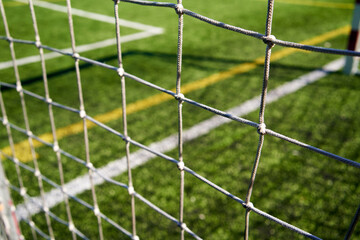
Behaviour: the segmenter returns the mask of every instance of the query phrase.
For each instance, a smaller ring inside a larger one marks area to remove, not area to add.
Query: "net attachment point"
[[[251,202],[247,202],[249,203],[244,203],[243,206],[245,208],[249,211],[251,211],[254,207],[253,203]]]
[[[75,229],[75,227],[73,223],[69,223],[69,229],[72,233]]]
[[[40,177],[41,175],[41,174],[39,170],[36,170],[34,173],[34,174],[36,177]]]
[[[23,90],[21,85],[19,84],[17,84],[16,87],[16,91],[20,93],[22,90]]]
[[[56,143],[54,143],[53,147],[53,151],[56,152],[58,152],[60,149],[58,144]]]
[[[7,117],[4,116],[3,119],[2,123],[4,124],[2,125],[6,125],[4,126],[8,125],[9,122],[8,121]]]
[[[129,195],[134,195],[135,191],[133,186],[129,186],[131,187],[128,187],[128,191]]]
[[[35,223],[33,221],[29,221],[29,225],[33,228],[35,227]]]
[[[178,225],[182,230],[186,230],[187,228],[187,227],[186,223],[179,223]]]
[[[97,216],[99,216],[100,215],[100,211],[98,207],[99,206],[95,206],[93,212],[94,210],[94,215]]]
[[[81,56],[77,53],[73,53],[72,57],[75,59],[81,58],[79,57]]]
[[[263,41],[264,43],[270,45],[268,46],[273,47],[275,45],[275,41],[277,40],[275,36],[273,35],[268,35],[270,36],[265,36],[263,39]]]
[[[82,119],[86,117],[86,113],[85,110],[80,110],[79,114]]]
[[[53,102],[51,98],[47,98],[46,101],[49,105],[50,104]]]
[[[23,197],[25,197],[26,193],[26,188],[22,187],[20,190],[20,195]]]
[[[259,134],[265,135],[266,133],[266,124],[264,123],[260,123],[258,126],[257,130]]]
[[[41,46],[41,43],[39,39],[38,38],[35,42],[35,46],[38,48],[42,47]]]
[[[183,14],[184,8],[182,4],[177,4],[175,8],[176,13],[180,15],[181,14]]]
[[[174,96],[176,100],[183,102],[185,98],[184,94],[180,93],[178,94],[177,94]]]
[[[121,77],[123,77],[125,73],[124,68],[120,67],[122,68],[118,68],[117,71],[118,75]]]
[[[94,167],[92,163],[91,162],[87,162],[89,163],[86,163],[86,167],[89,169],[94,169]]]
[[[185,165],[184,162],[180,161],[182,162],[179,162],[178,161],[177,166],[180,171],[184,170]]]
[[[43,211],[46,213],[49,213],[49,208],[47,207],[43,207]]]

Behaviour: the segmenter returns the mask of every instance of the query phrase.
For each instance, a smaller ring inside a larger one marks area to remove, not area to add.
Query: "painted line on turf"
[[[107,39],[102,41],[97,42],[88,44],[80,45],[76,47],[77,52],[80,53],[91,51],[111,46],[116,44],[116,38]],[[150,37],[159,34],[152,32],[145,31],[137,33],[131,34],[122,37],[122,43],[138,40]],[[25,57],[16,60],[17,66],[21,66],[38,62],[40,61],[40,55],[35,55],[33,56]],[[49,60],[63,56],[65,56],[61,54],[56,52],[45,53],[44,56],[45,60]],[[1,70],[13,67],[13,61],[0,62],[0,70]],[[72,48],[66,48],[61,50],[67,52],[72,53]]]
[[[344,57],[325,65],[322,69],[315,70],[296,79],[282,85],[268,92],[266,103],[269,104],[297,91],[306,86],[317,81],[331,73],[340,70],[344,65]],[[217,115],[198,124],[183,132],[183,139],[185,143],[200,137],[221,126],[233,120]],[[19,220],[26,219],[29,215],[33,215],[43,211],[40,207],[43,199],[39,196],[30,198],[26,205],[22,204],[16,207],[16,215]],[[127,171],[127,161],[124,156],[123,158],[113,161],[105,166],[98,169],[101,175],[111,178],[115,177]],[[91,188],[88,174],[82,175],[65,184],[68,194],[75,196]],[[243,116],[252,112],[259,108],[261,95],[244,102],[238,106],[226,111],[237,116]],[[162,153],[168,152],[174,149],[178,146],[178,134],[174,134],[158,142],[153,143],[148,147],[156,151]],[[145,150],[138,150],[130,155],[131,163],[131,169],[144,164],[157,156]],[[49,208],[51,208],[63,201],[62,191],[59,189],[54,189],[45,194],[44,198]],[[98,186],[106,181],[98,175],[94,173],[93,178],[93,183]]]
[[[10,2],[6,2],[2,3],[5,5],[3,6],[10,7],[25,6],[29,4],[24,2],[18,2],[12,1]],[[46,2],[62,2],[66,0],[64,0],[46,0]]]
[[[263,64],[264,57],[260,57],[249,63],[244,63],[234,67],[226,71],[214,74],[202,79],[183,85],[181,89],[183,94],[186,94],[196,90],[201,89],[227,79],[236,75],[248,72]],[[166,101],[173,99],[170,95],[160,93],[127,105],[127,113],[128,115],[160,104]],[[302,42],[303,44],[314,45],[318,44],[343,34],[347,34],[350,30],[350,26],[347,26],[334,30]],[[83,132],[83,124],[81,120],[79,122],[57,129],[56,133],[59,140],[68,136],[81,133]],[[29,143],[25,140],[15,144],[15,148],[18,159],[23,162],[28,162],[32,160]],[[121,118],[122,114],[122,108],[118,108],[109,112],[95,116],[95,119],[100,122],[105,123]],[[272,53],[271,60],[276,61],[299,51],[299,50],[291,48],[285,48],[283,49]],[[53,142],[52,133],[46,133],[38,137],[48,142]],[[10,145],[0,150],[8,155],[12,155]],[[36,148],[42,146],[42,142],[34,141],[34,147]],[[90,129],[96,125],[88,121],[87,124],[88,129]],[[171,90],[175,92],[175,88]]]
[[[354,8],[354,4],[352,3],[339,3],[324,1],[317,1],[299,0],[277,0],[276,3],[282,3],[295,5],[299,5],[317,7],[329,8],[344,9],[350,9],[350,10]],[[264,0],[256,0],[259,1],[266,1]]]
[[[162,34],[165,30],[162,28],[156,27],[122,19],[119,19],[119,23],[121,26],[143,31],[143,32],[136,33],[128,35],[122,37],[122,43],[141,39],[153,36]],[[115,24],[115,20],[114,17],[104,15],[83,10],[72,8],[72,14],[81,17],[112,24]],[[80,53],[98,49],[105,47],[111,46],[116,44],[116,40],[117,39],[113,38],[89,44],[80,45],[76,47],[78,53]],[[38,1],[34,1],[34,5],[40,7],[64,13],[67,13],[67,7],[60,5],[42,1],[36,0]],[[31,56],[17,59],[17,65],[20,66],[33,63],[40,61],[40,56],[38,55]],[[62,56],[61,54],[54,52],[44,54],[45,60],[53,59]],[[13,67],[13,61],[7,61],[5,62],[0,62],[0,70],[1,70]],[[17,2],[24,3],[28,3],[28,0],[16,0]],[[72,52],[71,47],[66,49],[61,50],[67,52]]]
[[[74,8],[72,8],[71,11],[73,16],[77,16],[89,19],[103,22],[113,24],[115,24],[115,20],[114,17],[92,12]],[[119,19],[119,22],[120,26],[128,27],[131,28],[143,31],[153,31],[158,33],[163,31],[163,29],[149,25],[139,23],[122,19]],[[48,2],[37,0],[36,0],[32,3],[36,6],[56,11],[66,13],[67,15],[67,7],[65,6],[60,5]],[[17,0],[15,1],[26,3],[29,1],[27,0]]]

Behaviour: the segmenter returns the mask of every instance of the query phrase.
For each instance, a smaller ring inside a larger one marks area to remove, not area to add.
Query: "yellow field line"
[[[256,58],[253,62],[240,64],[226,71],[220,72],[199,80],[186,84],[181,87],[182,93],[186,94],[193,91],[204,88],[208,86],[225,80],[236,75],[251,71],[259,65],[262,65],[264,61],[264,56]],[[174,98],[168,94],[160,93],[127,105],[127,114],[131,114],[151,107],[172,99]],[[347,34],[350,30],[350,26],[345,26],[302,42],[302,44],[315,45],[336,37],[342,34]],[[71,135],[77,134],[83,132],[83,123],[82,121],[60,128],[56,130],[57,138],[61,139]],[[25,140],[15,144],[15,146],[17,157],[21,162],[27,162],[32,160],[28,141]],[[122,114],[122,108],[118,108],[109,112],[95,116],[94,119],[100,122],[104,123],[121,118]],[[271,57],[271,61],[276,61],[301,50],[290,48],[286,48],[273,53]],[[42,140],[49,142],[53,142],[53,138],[51,133],[46,133],[39,136]],[[11,148],[9,146],[0,150],[11,156]],[[42,146],[42,142],[34,141],[34,146],[38,147]],[[95,126],[95,124],[88,121],[87,125],[89,129]],[[175,93],[175,88],[171,90]]]
[[[354,3],[339,3],[323,1],[319,1],[303,0],[276,0],[276,3],[282,3],[298,5],[312,6],[319,7],[331,8],[346,9],[353,9],[354,7]],[[262,1],[266,1],[264,0],[259,0]]]

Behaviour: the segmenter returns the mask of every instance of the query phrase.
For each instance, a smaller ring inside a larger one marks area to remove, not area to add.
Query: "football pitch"
[[[81,234],[77,238],[99,239],[99,229],[85,159],[89,156],[94,167],[113,182],[95,175],[95,190],[99,209],[104,217],[101,223],[104,239],[130,239],[133,226],[131,200],[127,186],[129,180],[126,164],[126,143],[119,134],[124,134],[123,121],[121,79],[115,69],[119,67],[114,20],[114,1],[71,0],[77,51],[81,56],[114,67],[111,69],[79,60],[85,114],[108,127],[87,120],[89,145],[87,153],[84,141],[83,121],[79,115],[79,95],[74,58],[44,49],[49,92],[52,102],[58,104],[52,107],[66,188],[70,195],[69,204],[74,225]],[[268,88],[269,101],[265,111],[266,128],[317,148],[360,163],[360,80],[358,75],[348,76],[342,73],[342,56],[287,48],[275,45],[272,50]],[[185,172],[184,218],[187,228],[203,239],[243,239],[246,208],[231,195],[245,201],[259,141],[259,134],[254,127],[216,115],[212,112],[184,101],[182,111],[182,122],[185,136],[182,156],[185,166],[230,193],[223,194],[189,173]],[[360,203],[360,169],[275,137],[266,134],[251,201],[256,208],[322,239],[344,239]],[[259,122],[259,97],[263,88],[264,64],[266,44],[261,40],[217,27],[184,14],[181,91],[187,99],[240,117],[255,123]],[[175,219],[179,220],[180,176],[181,172],[171,159],[178,160],[178,100],[126,76],[127,131],[132,140],[166,155],[169,160],[147,153],[138,146],[130,144],[133,186],[136,192]],[[119,10],[122,58],[125,71],[150,83],[175,93],[177,74],[178,14],[171,8],[144,6],[120,1]],[[0,126],[0,148],[6,175],[11,185],[11,196],[17,208],[16,214],[25,240],[34,238],[29,217],[35,222],[37,239],[50,239],[44,210],[35,204],[41,204],[38,180],[33,171],[36,167],[29,143],[19,94],[16,90],[16,79],[3,20],[0,25],[0,72],[1,90],[4,106],[0,121],[5,122],[4,115],[10,123],[16,158],[20,161],[21,176],[29,201],[24,202],[6,124]],[[275,0],[272,34],[278,39],[329,48],[346,49],[354,5],[354,0]],[[56,239],[71,239],[73,234],[69,231],[67,210],[60,188],[48,183],[61,184],[57,155],[54,151],[52,129],[49,117],[49,104],[25,93],[27,115],[34,143],[39,170],[44,179],[43,186],[50,210],[57,218],[50,221]],[[184,1],[184,8],[218,21],[264,34],[265,30],[268,4],[266,0],[208,0]],[[34,1],[41,44],[71,53],[71,41],[65,0]],[[180,239],[181,228],[170,218],[160,214],[139,198],[135,198],[136,232],[140,239]],[[45,98],[45,92],[39,50],[32,44],[14,43],[21,84],[25,91]],[[11,38],[35,41],[35,35],[28,3],[23,0],[1,0],[5,10]],[[252,211],[250,217],[249,239],[303,239],[307,238]],[[360,239],[360,227],[356,226],[351,239]],[[318,70],[331,63],[336,69],[322,71]],[[189,233],[185,233],[186,239],[194,239]]]

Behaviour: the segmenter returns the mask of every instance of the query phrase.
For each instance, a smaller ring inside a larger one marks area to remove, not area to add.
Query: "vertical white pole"
[[[359,38],[360,18],[360,0],[356,0],[355,6],[353,14],[353,18],[351,28],[351,32],[349,38],[348,45],[347,49],[350,50],[357,51],[359,48]],[[352,75],[358,72],[359,57],[355,57],[347,56],[344,68],[344,73],[350,75]]]
[[[15,213],[15,208],[13,205],[8,188],[6,179],[2,164],[0,161],[0,238],[3,239],[15,240],[22,239],[21,233],[18,224]]]

